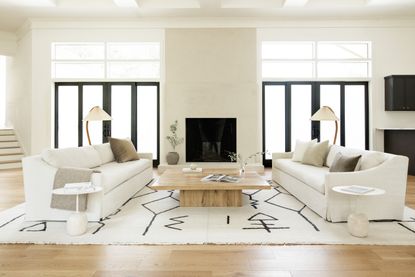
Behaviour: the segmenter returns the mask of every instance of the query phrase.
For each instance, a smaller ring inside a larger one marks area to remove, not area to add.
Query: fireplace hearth
[[[228,156],[228,152],[236,152],[236,118],[186,118],[186,162],[231,162]]]

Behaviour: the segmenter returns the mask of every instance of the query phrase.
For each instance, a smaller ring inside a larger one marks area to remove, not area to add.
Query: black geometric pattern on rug
[[[276,204],[270,201],[276,197],[281,194],[284,194],[289,195],[293,197],[291,194],[283,192],[278,189],[280,187],[275,187],[273,188],[276,192],[276,194],[265,200],[264,201],[264,202],[274,206],[294,212],[301,216],[304,219],[316,230],[314,231],[320,231],[318,227],[309,219],[303,214],[302,215],[302,211],[306,208],[306,205],[304,205],[301,209],[297,210],[287,207],[286,207],[282,205]],[[298,202],[302,203],[301,201]]]
[[[410,217],[411,220],[403,220],[398,222],[398,226],[399,225],[404,228],[412,232],[413,233],[415,233],[415,230],[410,228],[402,223],[408,222],[411,223],[415,223],[415,219],[414,217]]]
[[[2,228],[16,220],[25,215],[25,213],[22,214],[8,221],[1,225],[0,224],[0,228]]]
[[[23,228],[19,230],[20,232],[24,231],[29,232],[43,232],[47,230],[47,222],[45,221],[41,222],[39,222],[29,226]],[[40,229],[36,228],[37,229],[31,229],[29,228],[40,227]]]
[[[181,229],[177,227],[173,227],[173,226],[185,223],[184,221],[178,219],[189,217],[188,215],[183,215],[185,216],[179,216],[170,218],[168,219],[175,222],[170,224],[164,225],[164,227],[172,229],[181,231],[183,229]]]
[[[251,201],[250,205],[255,209],[258,209],[259,201],[253,198],[253,194],[254,195],[262,190],[257,190],[250,194],[243,192],[241,193],[243,194],[247,196],[248,196],[249,200],[250,201]]]
[[[290,229],[290,227],[285,227],[287,226],[281,227],[276,227],[275,224],[278,219],[274,217],[261,212],[259,212],[248,218],[248,221],[252,222],[251,225],[254,226],[261,226],[259,227],[245,227],[241,229],[246,230],[258,230],[262,229],[268,231],[266,232],[271,233],[271,230],[282,229]],[[269,222],[275,222],[273,223],[267,223]]]
[[[119,208],[113,213],[112,213],[104,218],[102,218],[96,223],[100,225],[96,230],[91,233],[93,234],[97,234],[102,228],[106,226],[105,221],[109,220],[114,216],[121,212],[123,207],[128,204],[128,203],[134,199],[148,195],[153,194],[158,192],[156,191],[151,189],[149,186],[154,180],[154,179],[151,181],[139,190],[132,196],[122,204],[120,208]],[[141,194],[139,193],[146,189],[147,188],[151,190],[151,191],[147,193]]]
[[[172,210],[181,207],[178,205],[162,210],[158,212],[155,211],[149,207],[148,206],[149,204],[154,203],[165,200],[170,198],[176,200],[178,203],[179,201],[179,200],[173,197],[173,195],[174,191],[169,191],[169,195],[161,198],[157,199],[141,204],[142,206],[153,214],[153,216],[142,235],[145,236],[149,230],[157,216]]]

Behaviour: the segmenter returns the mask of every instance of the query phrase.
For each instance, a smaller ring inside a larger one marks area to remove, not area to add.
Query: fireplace
[[[186,118],[186,162],[231,162],[228,156],[228,152],[236,152],[236,118]]]

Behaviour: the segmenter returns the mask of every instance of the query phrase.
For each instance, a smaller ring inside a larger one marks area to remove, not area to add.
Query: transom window
[[[57,79],[128,79],[155,80],[160,78],[160,42],[111,42],[77,43],[73,43],[52,43],[52,78]]]
[[[311,79],[344,78],[371,78],[371,42],[353,42],[303,41],[298,42],[276,41],[262,41],[262,79]]]

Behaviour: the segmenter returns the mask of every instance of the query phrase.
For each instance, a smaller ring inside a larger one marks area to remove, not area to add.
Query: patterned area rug
[[[244,205],[240,208],[179,208],[178,193],[174,191],[163,191],[155,192],[146,186],[132,197],[121,207],[112,214],[101,221],[89,223],[87,233],[80,236],[72,237],[66,234],[66,223],[45,221],[39,222],[24,222],[24,203],[13,208],[0,213],[0,243],[101,244],[369,244],[392,245],[415,245],[415,211],[409,208],[405,209],[405,220],[401,221],[379,222],[370,222],[370,235],[366,238],[357,238],[348,234],[346,223],[328,223],[281,187],[277,186],[271,190],[255,191],[244,191]]]

